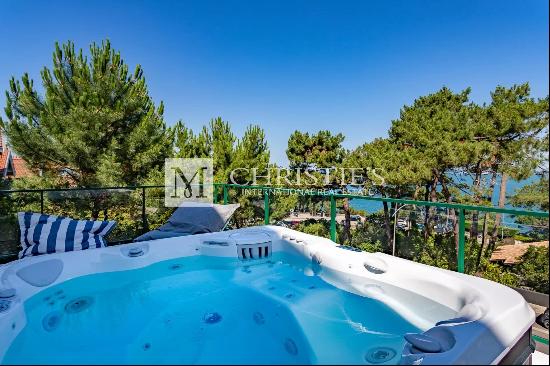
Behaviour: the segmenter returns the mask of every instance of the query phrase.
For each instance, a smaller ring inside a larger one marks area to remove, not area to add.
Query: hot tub
[[[530,357],[530,329],[534,319],[533,311],[518,293],[497,283],[416,263],[379,253],[356,252],[326,239],[275,226],[265,226],[217,233],[171,238],[92,250],[47,255],[20,260],[0,267],[0,360],[5,364],[182,364],[476,364],[523,363]]]

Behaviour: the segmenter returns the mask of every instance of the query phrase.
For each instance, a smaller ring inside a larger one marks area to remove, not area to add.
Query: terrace
[[[526,364],[549,364],[548,336],[549,276],[549,173],[548,16],[548,2],[351,1],[343,5],[334,1],[116,1],[20,0],[1,3],[5,32],[0,74],[0,364]]]
[[[413,229],[422,232],[426,227],[410,220],[422,222],[417,212],[443,211],[444,215],[431,223],[437,238],[451,238],[456,244],[455,250],[442,255],[435,265],[459,272],[485,277],[485,273],[479,272],[471,261],[476,255],[474,245],[480,240],[471,238],[467,229],[474,216],[485,215],[485,219],[500,215],[510,218],[529,217],[548,221],[548,212],[542,212],[503,208],[423,201],[352,194],[343,194],[334,189],[324,191],[279,187],[226,184],[214,184],[214,202],[225,204],[242,201],[243,197],[248,197],[252,214],[240,216],[238,210],[230,226],[234,229],[262,225],[294,225],[295,229],[303,228],[299,224],[307,219],[327,222],[329,240],[338,243],[343,231],[343,224],[340,220],[344,215],[340,212],[345,200],[362,200],[387,203],[392,211],[393,243],[385,243],[385,248],[391,248],[391,254],[418,261],[418,257],[413,257],[402,242],[406,242],[408,231]],[[14,213],[24,211],[32,211],[47,214],[63,215],[81,219],[107,219],[119,221],[119,226],[108,236],[109,246],[130,243],[136,237],[163,224],[174,209],[164,206],[164,186],[134,186],[122,187],[59,189],[32,189],[0,191],[0,205],[3,209],[0,219],[0,257],[2,262],[8,262],[16,258],[20,236]],[[301,220],[296,221],[290,211],[281,219],[273,218],[279,196],[288,194],[298,195],[302,203],[310,207],[311,214],[302,214]],[[543,353],[548,354],[548,330],[535,323],[531,337],[536,344],[535,362]],[[538,315],[548,307],[548,295],[518,288],[519,293],[529,302]],[[437,231],[437,221],[456,222],[456,226],[441,232]],[[360,215],[355,225],[361,227],[367,223],[368,213],[366,218]],[[541,234],[548,244],[548,230],[540,230]],[[518,249],[529,244],[517,244]],[[508,227],[506,235],[512,235]]]

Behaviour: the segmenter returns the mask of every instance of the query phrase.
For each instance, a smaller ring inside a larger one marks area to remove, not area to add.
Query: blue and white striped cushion
[[[93,248],[99,248],[107,246],[107,242],[104,238],[116,225],[116,221],[104,221],[76,220],[65,217],[27,212],[20,212],[18,215],[19,226],[21,231],[20,243],[23,248],[19,254],[19,258],[44,254],[82,250]]]

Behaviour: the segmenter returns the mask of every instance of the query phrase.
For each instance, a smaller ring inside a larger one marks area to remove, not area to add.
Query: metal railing
[[[494,207],[425,201],[420,201],[408,199],[403,199],[346,194],[332,193],[324,194],[330,196],[330,236],[333,241],[337,242],[336,223],[336,199],[358,199],[407,205],[424,206],[452,209],[458,211],[458,233],[459,237],[457,266],[458,272],[464,273],[465,265],[465,210],[478,211],[499,214],[507,214],[517,216],[523,216],[549,219],[549,212],[544,212],[532,211]],[[268,192],[277,191],[289,191],[293,190],[305,195],[319,196],[321,194],[305,189],[280,188],[267,186],[253,186],[233,184],[219,184],[223,189],[224,204],[228,204],[228,188],[251,189],[262,190],[264,193],[264,202],[265,224],[269,224],[269,196]]]
[[[466,222],[465,217],[466,210],[472,211],[519,216],[523,216],[548,219],[550,213],[544,212],[513,209],[440,202],[422,201],[417,200],[338,193],[338,189],[326,189],[322,191],[316,189],[242,185],[234,184],[214,183],[214,201],[219,202],[220,190],[222,190],[221,197],[223,204],[228,204],[230,200],[229,189],[246,190],[256,190],[263,193],[264,222],[267,226],[270,222],[270,194],[277,192],[292,193],[307,196],[322,196],[330,198],[330,238],[337,243],[337,225],[336,218],[337,212],[336,199],[354,199],[384,202],[392,204],[422,206],[448,209],[458,211],[458,229],[457,268],[458,272],[464,273],[465,267]],[[11,195],[25,193],[40,194],[40,212],[44,214],[45,206],[45,194],[52,192],[104,191],[117,190],[139,191],[141,195],[141,225],[143,233],[148,229],[148,223],[146,210],[147,190],[164,188],[164,185],[144,185],[140,186],[83,188],[20,189],[12,190],[0,190],[0,198]]]
[[[301,196],[322,197],[329,198],[330,212],[329,236],[334,242],[338,242],[337,229],[337,200],[347,199],[372,201],[393,204],[402,208],[406,205],[431,207],[450,210],[457,214],[458,236],[458,243],[456,252],[456,271],[465,273],[466,231],[466,211],[539,218],[547,220],[549,216],[549,212],[542,212],[484,206],[480,206],[451,203],[423,201],[408,199],[369,196],[354,194],[344,194],[335,189],[327,189],[319,190],[315,189],[262,186],[255,186],[232,184],[214,183],[213,194],[215,203],[229,204],[231,200],[230,190],[236,190],[242,193],[246,190],[256,190],[259,198],[263,200],[263,224],[271,224],[271,213],[270,206],[272,202],[272,194],[279,193],[296,194]],[[140,234],[149,230],[149,220],[151,215],[148,211],[147,201],[153,196],[160,200],[163,193],[164,185],[144,185],[140,186],[61,189],[63,188],[41,189],[0,190],[0,220],[3,216],[2,207],[2,199],[13,195],[24,194],[39,195],[38,207],[41,213],[45,213],[49,194],[74,192],[78,197],[78,192],[97,191],[133,192],[140,196],[132,202],[140,207],[132,210],[140,222]],[[540,343],[548,345],[548,340],[533,334],[533,339]],[[394,226],[398,218],[398,208],[393,213]],[[134,238],[126,238],[126,240],[114,241],[119,243],[128,242]],[[394,228],[394,236],[392,242],[395,251],[395,225]],[[156,190],[156,195],[148,194],[149,190]],[[0,245],[2,239],[0,231]],[[16,242],[18,238],[13,238]]]

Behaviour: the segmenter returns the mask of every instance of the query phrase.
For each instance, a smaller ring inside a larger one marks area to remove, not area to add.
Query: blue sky
[[[37,81],[42,66],[50,65],[54,41],[72,40],[85,50],[91,42],[108,38],[131,67],[138,63],[143,66],[151,93],[156,102],[165,101],[165,120],[170,124],[180,119],[196,130],[213,117],[220,116],[231,122],[237,134],[241,134],[249,123],[258,123],[265,129],[274,161],[286,164],[285,152],[288,136],[296,129],[313,132],[323,129],[344,133],[346,147],[351,148],[386,134],[392,120],[398,117],[400,108],[417,97],[434,91],[445,85],[456,91],[472,86],[472,100],[481,103],[487,101],[491,90],[498,84],[509,86],[515,83],[530,82],[533,96],[542,97],[548,95],[548,4],[547,0],[496,1],[221,1],[41,1],[1,0],[2,30],[0,37],[0,89],[7,89],[9,77],[28,72]]]

